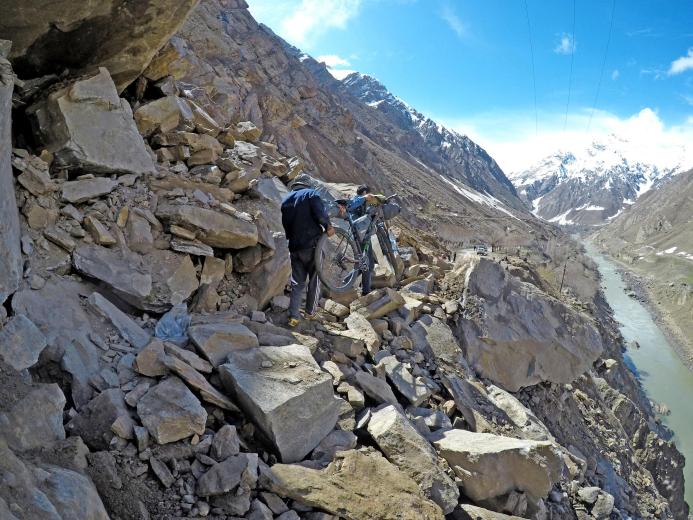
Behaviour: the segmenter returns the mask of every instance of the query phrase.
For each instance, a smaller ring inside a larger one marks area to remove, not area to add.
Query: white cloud
[[[316,58],[318,62],[324,63],[328,68],[342,67],[351,65],[348,60],[337,55],[321,55]]]
[[[618,79],[620,75],[620,73],[618,69],[614,69],[612,72],[611,77],[614,81]]]
[[[496,160],[506,173],[517,171],[527,168],[548,155],[562,149],[567,150],[588,146],[593,141],[613,134],[630,142],[635,160],[649,161],[661,165],[674,164],[680,162],[689,167],[693,166],[693,150],[688,143],[693,143],[693,115],[681,124],[667,126],[652,108],[646,108],[631,116],[622,118],[605,111],[596,111],[591,122],[591,130],[587,131],[591,109],[582,109],[569,115],[568,131],[562,132],[565,113],[560,111],[553,113],[539,112],[539,133],[535,134],[534,111],[500,111],[477,114],[473,119],[450,121],[441,120],[442,124],[467,135],[485,149]]]
[[[557,54],[568,55],[575,52],[577,46],[575,41],[572,35],[567,33],[563,33],[560,38],[553,51]]]
[[[358,71],[347,69],[337,69],[329,68],[328,66],[328,72],[336,79],[340,81],[347,77],[349,75]]]
[[[680,74],[688,70],[693,70],[693,47],[689,48],[686,56],[680,57],[672,62],[669,69],[668,74],[671,75],[675,75]]]
[[[444,5],[441,11],[440,16],[460,38],[466,36],[468,32],[468,27],[457,14],[450,5]]]
[[[333,29],[344,29],[350,20],[358,14],[363,0],[253,0],[250,4],[250,10],[254,17],[269,26],[290,43],[304,49],[308,50],[317,39]]]

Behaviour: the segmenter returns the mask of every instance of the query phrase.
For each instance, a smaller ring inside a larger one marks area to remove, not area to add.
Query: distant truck
[[[487,246],[482,244],[475,247],[477,255],[486,256],[488,255],[488,248]]]

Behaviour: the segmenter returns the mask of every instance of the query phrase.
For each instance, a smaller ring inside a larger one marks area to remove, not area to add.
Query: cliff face
[[[478,146],[426,123],[414,129],[391,98],[381,112],[335,83],[251,18],[243,2],[210,0],[202,3],[121,96],[107,67],[39,79],[19,76],[15,91],[9,63],[0,59],[0,227],[0,244],[7,253],[0,267],[0,391],[0,470],[9,484],[0,487],[0,518],[152,519],[193,518],[412,520],[453,518],[600,519],[632,518],[685,519],[681,457],[657,423],[621,353],[622,340],[598,291],[597,275],[569,241],[519,211],[500,171]],[[287,328],[288,251],[278,208],[291,180],[304,168],[336,183],[314,180],[325,191],[343,195],[363,181],[400,193],[406,212],[395,222],[405,278],[398,285],[383,264],[376,273],[377,290],[367,296],[322,294],[318,315]],[[522,247],[486,258],[441,246],[459,223],[474,222],[463,236],[475,238],[504,229],[526,240]],[[554,268],[569,251],[576,256],[566,290],[557,287]],[[455,137],[455,153],[436,155],[437,139]],[[388,143],[380,130],[391,129],[397,143]]]

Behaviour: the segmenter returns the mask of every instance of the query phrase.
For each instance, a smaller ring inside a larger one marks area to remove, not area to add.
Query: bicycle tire
[[[347,292],[353,287],[360,274],[360,254],[351,234],[342,228],[334,227],[335,234],[332,238],[323,233],[316,246],[314,259],[317,273],[321,282],[331,293],[340,294]],[[338,251],[331,251],[335,242],[340,244],[340,240],[344,242],[345,254],[350,252],[353,256],[345,260],[333,256],[342,254]],[[345,267],[341,270],[329,270],[327,265]],[[341,284],[337,284],[337,280],[342,280]],[[328,258],[328,265],[324,262]]]
[[[385,231],[381,228],[377,232],[378,239],[380,243],[382,249],[394,271],[396,280],[398,283],[401,279],[403,273],[398,267],[397,258],[392,250],[392,247],[390,241],[389,236],[387,236]]]

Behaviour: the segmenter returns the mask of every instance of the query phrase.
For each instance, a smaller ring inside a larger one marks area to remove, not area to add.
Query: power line
[[[536,77],[535,68],[535,63],[533,45],[533,41],[529,14],[527,0],[524,0],[524,4],[526,16],[528,31],[530,50],[532,70],[533,87],[534,95],[535,121],[535,135],[538,135],[538,120],[537,97]]]
[[[572,87],[573,69],[575,50],[575,46],[576,10],[576,0],[573,0],[573,16],[572,33],[570,42],[571,46],[571,53],[570,70],[569,79],[568,98],[566,108],[564,123],[564,127],[563,132],[565,133],[567,126],[569,108],[570,104]]]
[[[610,25],[607,41],[600,74],[598,82],[597,89],[593,106],[589,119],[587,129],[589,133],[594,114],[597,104],[599,96],[603,78],[604,73],[613,30],[615,16],[615,12],[616,0],[612,0],[612,5]]]

